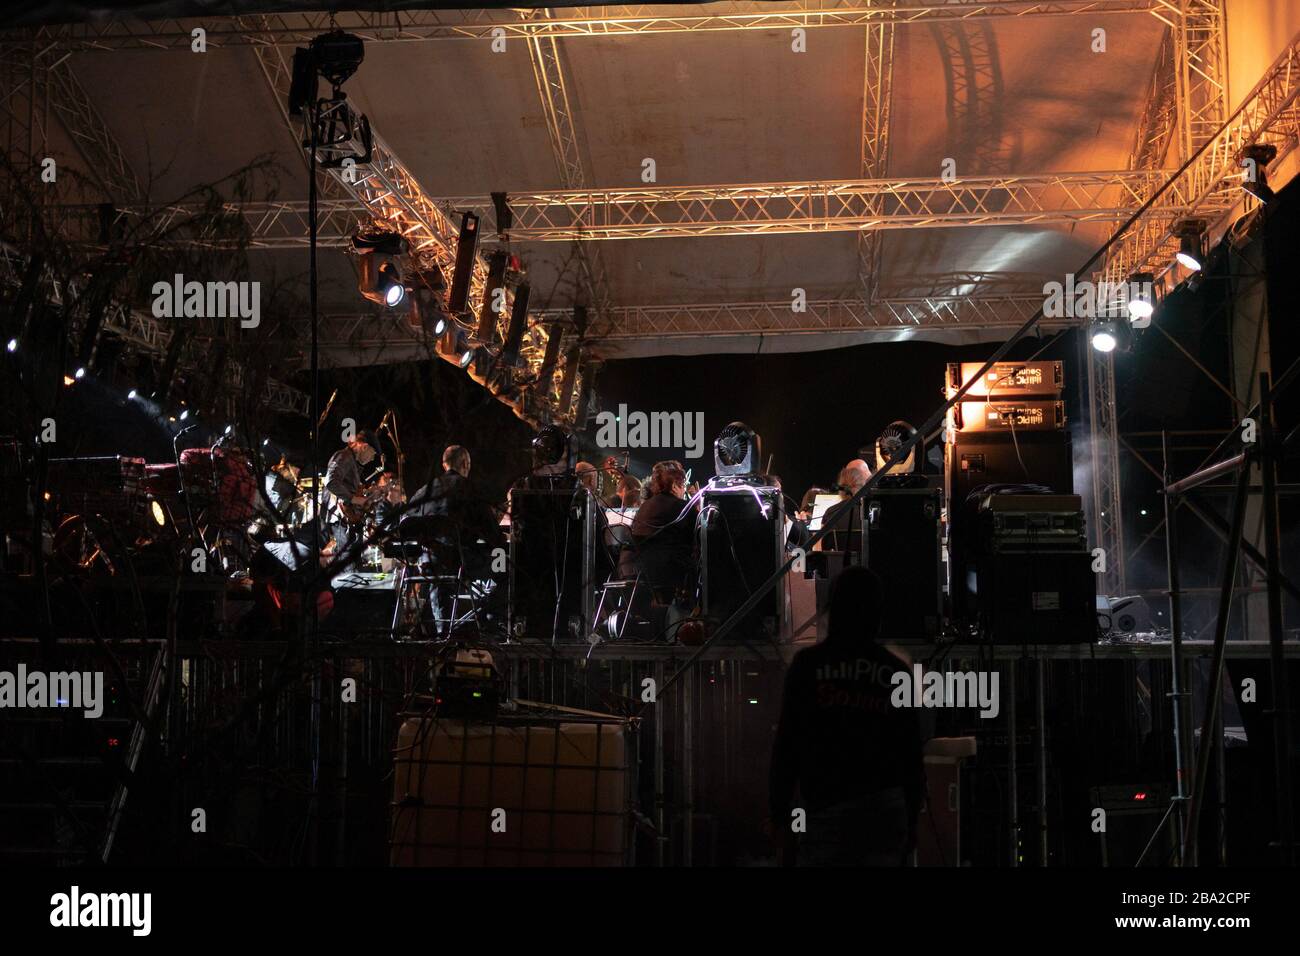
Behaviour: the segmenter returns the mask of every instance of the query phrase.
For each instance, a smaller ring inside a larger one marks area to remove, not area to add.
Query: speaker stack
[[[1092,587],[1078,497],[1073,496],[1073,459],[1065,411],[1063,362],[1058,361],[996,362],[948,413],[945,449],[950,593],[954,617],[977,622],[990,640],[1027,641],[1072,615]],[[979,371],[984,363],[950,363],[945,387],[950,398]],[[1095,614],[1090,604],[1086,620],[1069,629],[1069,640],[1093,633]],[[1029,569],[1040,570],[1043,559],[1061,571],[1051,581],[1027,578]],[[1015,510],[997,511],[1001,503],[989,504],[998,493],[1017,493]],[[1006,531],[1017,522],[1027,523],[1035,532],[1022,541]],[[1024,605],[1022,612],[1009,616],[1009,607],[994,608],[996,601]],[[1052,501],[1030,502],[1022,496],[1051,495]],[[1061,533],[1038,534],[1041,521]]]

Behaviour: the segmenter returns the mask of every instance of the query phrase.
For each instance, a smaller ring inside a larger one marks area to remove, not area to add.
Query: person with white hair
[[[863,459],[854,459],[846,464],[839,473],[836,484],[836,490],[842,500],[828,510],[823,520],[823,527],[831,529],[823,540],[823,550],[846,552],[850,555],[857,555],[861,548],[861,533],[860,510],[857,503],[849,504],[850,500],[871,478],[871,470]],[[856,559],[850,556],[846,563],[856,563]]]

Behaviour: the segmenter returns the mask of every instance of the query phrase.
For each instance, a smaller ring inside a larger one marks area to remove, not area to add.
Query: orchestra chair
[[[467,626],[479,627],[479,596],[466,573],[459,526],[446,515],[420,515],[405,517],[399,525],[395,541],[384,552],[401,560],[391,632],[395,641],[403,631],[423,629],[423,596],[427,592],[437,638],[448,638],[459,628]],[[438,594],[444,589],[450,592],[450,607],[444,617]],[[412,628],[413,608],[415,620]]]

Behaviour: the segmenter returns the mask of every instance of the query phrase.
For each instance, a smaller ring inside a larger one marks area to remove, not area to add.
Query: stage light
[[[1198,220],[1188,220],[1178,223],[1173,233],[1179,237],[1179,250],[1176,255],[1177,262],[1193,272],[1201,271],[1204,259],[1203,242],[1204,223]]]
[[[405,299],[406,293],[397,259],[404,254],[406,247],[405,240],[397,233],[373,231],[368,233],[359,233],[353,237],[353,245],[358,257],[358,291],[367,299],[394,309]]]
[[[179,416],[179,421],[184,421],[188,418],[189,414],[189,410],[183,410]]]
[[[150,499],[150,510],[152,518],[159,527],[165,527],[166,523],[166,514],[160,502],[155,499]]]
[[[7,343],[6,348],[9,353],[13,353],[17,351],[18,345],[18,340],[15,338],[11,338]]]
[[[72,376],[64,375],[63,378],[63,383],[65,387],[74,385],[74,380]]]
[[[74,373],[74,378],[78,380],[84,378],[87,370],[83,367],[78,367]]]
[[[468,367],[472,361],[474,356],[474,349],[466,346],[461,353],[458,360],[458,364],[460,368],[464,369]]]
[[[1239,165],[1246,167],[1243,177],[1243,188],[1261,202],[1268,205],[1276,195],[1269,185],[1267,167],[1277,155],[1277,147],[1271,144],[1254,144],[1244,148],[1239,155]]]
[[[1127,307],[1130,318],[1139,320],[1148,319],[1154,314],[1155,306],[1154,276],[1150,273],[1137,273],[1130,277]]]
[[[757,475],[762,466],[761,439],[757,432],[742,422],[737,421],[727,424],[714,442],[715,472],[718,476]]]
[[[233,431],[233,426],[228,424],[224,429],[223,434],[227,436],[231,435]]]
[[[127,396],[128,400],[135,400],[138,396],[137,390],[133,388],[128,391]]]
[[[1099,352],[1109,353],[1114,351],[1118,343],[1118,338],[1113,323],[1099,323],[1093,327],[1091,334],[1092,347]]]
[[[435,323],[434,332],[435,335],[440,336],[446,331],[447,323],[445,317],[439,317]]]
[[[400,304],[405,296],[405,289],[400,281],[400,277],[395,275],[395,271],[388,263],[381,267],[381,283],[387,281],[384,293],[384,302],[387,307],[393,308]],[[390,278],[386,280],[382,278],[383,273],[387,271],[390,273]]]
[[[263,447],[265,447],[269,446],[270,440],[269,438],[264,438],[261,443]]]

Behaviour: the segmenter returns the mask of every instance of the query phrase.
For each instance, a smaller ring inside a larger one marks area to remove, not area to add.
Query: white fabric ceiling
[[[654,157],[661,186],[859,178],[865,31],[840,27],[809,30],[807,53],[792,53],[787,30],[562,39],[577,127],[589,186],[638,185],[642,158]],[[1124,169],[1164,26],[1151,15],[970,21],[962,24],[904,26],[897,28],[888,171],[893,176],[938,176],[943,158],[955,158],[959,175]],[[433,196],[561,187],[526,45],[516,40],[496,54],[484,40],[368,43],[365,62],[345,89]],[[303,166],[250,48],[76,53],[72,67],[156,200],[171,199],[200,181],[217,179],[259,154],[273,154],[281,168],[279,198],[306,199]],[[787,299],[795,286],[814,299],[852,297],[857,287],[856,236],[850,232],[809,235],[622,240],[600,243],[614,305],[649,305]],[[983,227],[885,232],[881,288],[955,270],[1020,274],[1027,290],[1080,264],[1105,237],[1106,228]],[[531,243],[520,246],[538,305],[567,306],[573,283],[556,281],[572,250],[567,243]],[[344,253],[323,252],[323,311],[365,312]],[[641,341],[623,355],[755,350],[758,342],[743,338]],[[305,252],[256,252],[255,270],[282,277],[306,272]],[[767,338],[763,349],[816,349],[862,341],[862,336]],[[952,104],[952,83],[976,82],[978,110],[967,119]],[[1092,30],[1106,29],[1107,52],[1091,52]]]

